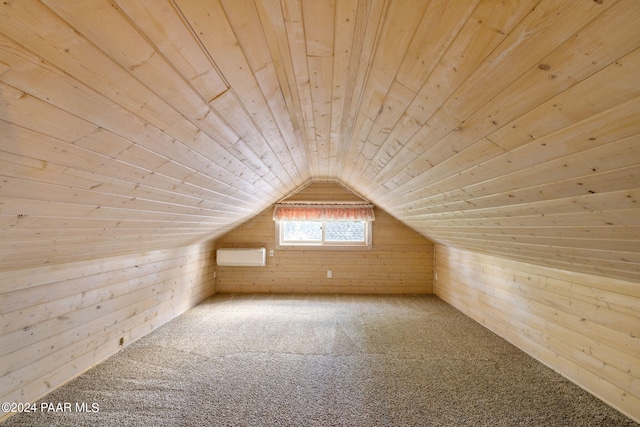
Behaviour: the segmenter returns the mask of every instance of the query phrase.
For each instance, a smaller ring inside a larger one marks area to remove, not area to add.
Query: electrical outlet
[[[332,278],[332,270],[327,270],[327,278]]]

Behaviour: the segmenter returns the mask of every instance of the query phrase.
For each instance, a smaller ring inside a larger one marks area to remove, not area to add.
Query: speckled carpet
[[[35,405],[69,405],[69,411],[42,411],[14,416],[2,425],[8,426],[493,426],[634,426],[638,425],[434,296],[254,295],[218,294],[45,397]]]

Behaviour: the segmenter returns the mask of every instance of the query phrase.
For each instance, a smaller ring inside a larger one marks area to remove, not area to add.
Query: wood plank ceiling
[[[0,5],[0,269],[7,270],[165,248],[219,237],[293,191],[313,181],[336,181],[364,196],[431,240],[510,258],[618,278],[640,281],[640,0],[241,0],[7,0]]]

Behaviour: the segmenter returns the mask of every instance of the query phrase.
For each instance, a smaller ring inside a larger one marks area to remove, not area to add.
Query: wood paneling
[[[218,292],[281,292],[324,293],[432,293],[433,244],[422,236],[398,222],[380,209],[375,210],[376,219],[373,223],[373,246],[371,250],[328,250],[276,249],[275,223],[272,218],[274,208],[269,208],[259,215],[218,240],[217,247],[267,247],[267,252],[274,249],[274,257],[267,256],[267,265],[263,267],[219,267],[216,288]],[[306,200],[336,201],[361,200],[351,192],[333,183],[315,183],[287,199],[299,201]],[[332,271],[332,278],[327,278],[327,269]]]
[[[636,283],[559,270],[453,248],[436,244],[436,267],[437,279],[434,283],[434,293],[477,321],[606,402],[636,420],[640,421],[640,312],[640,289]]]
[[[625,280],[640,280],[639,189],[640,87],[637,76],[640,68],[640,2],[633,0],[531,0],[506,2],[497,0],[158,0],[124,1],[25,0],[0,4],[0,270],[16,269],[186,245],[218,238],[310,182],[336,181],[357,192],[414,230],[434,241],[516,259]],[[34,236],[39,236],[40,247],[34,251]]]
[[[265,269],[220,271],[225,288],[272,291],[429,292],[431,260],[421,261],[431,249],[413,230],[432,241],[496,257],[618,280],[640,281],[640,36],[640,0],[575,1],[571,0],[138,0],[21,0],[0,3],[0,273],[24,277],[80,262],[188,247],[222,237],[231,245],[273,244],[272,204],[311,183],[336,181],[379,206],[372,252],[277,251]]]
[[[0,273],[0,398],[4,402],[28,402],[33,401],[116,352],[122,347],[155,329],[214,293],[215,289],[213,277],[213,243],[165,250],[152,251],[131,255],[4,272]],[[8,414],[0,413],[1,418]]]

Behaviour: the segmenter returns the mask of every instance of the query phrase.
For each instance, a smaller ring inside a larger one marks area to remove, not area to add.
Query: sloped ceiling
[[[640,2],[636,0],[502,0],[88,0],[7,0],[0,5],[0,269],[13,269],[177,246],[218,237],[309,182],[336,181],[367,198],[431,240],[501,256],[617,278],[640,280]]]

